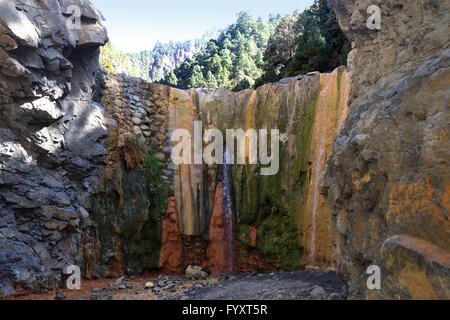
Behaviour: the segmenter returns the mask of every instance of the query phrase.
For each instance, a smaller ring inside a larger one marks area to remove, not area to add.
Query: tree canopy
[[[144,51],[137,53],[124,53],[119,50],[110,42],[101,49],[100,63],[109,73],[125,73],[131,76],[138,77],[151,82],[156,82],[161,80],[187,59],[192,57],[197,53],[202,50],[209,40],[217,37],[220,31],[215,29],[206,33],[199,39],[182,42],[173,42],[165,43],[157,42],[152,50]],[[173,83],[177,82],[172,77]]]
[[[201,87],[219,87],[231,89],[244,89],[252,86],[255,82],[263,73],[264,59],[263,54],[267,46],[268,41],[274,30],[278,21],[279,17],[271,17],[267,22],[260,18],[255,20],[246,12],[240,12],[237,16],[236,22],[223,31],[216,40],[210,40],[206,45],[204,49],[175,69],[173,74],[166,75],[162,83],[176,86],[180,88],[187,89]]]
[[[102,49],[101,64],[110,72],[124,72],[130,75],[140,77],[148,81],[157,82],[184,89],[203,87],[239,90],[260,86],[266,83],[279,81],[281,78],[315,71],[324,72],[333,71],[337,66],[346,65],[350,44],[341,30],[333,10],[326,0],[316,0],[313,6],[303,12],[297,11],[290,15],[280,16],[271,15],[267,20],[255,19],[247,12],[238,13],[235,22],[222,31],[211,31],[198,40],[164,44],[158,42],[152,51],[145,51],[134,54],[123,54],[110,43]]]

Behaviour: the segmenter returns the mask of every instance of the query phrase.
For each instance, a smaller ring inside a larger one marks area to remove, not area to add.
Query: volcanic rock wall
[[[102,100],[110,136],[104,141],[108,152],[106,173],[99,187],[91,198],[90,212],[99,226],[101,249],[101,264],[106,265],[109,272],[127,271],[160,267],[169,272],[181,271],[190,264],[200,265],[214,273],[224,272],[226,262],[237,261],[233,269],[242,271],[253,270],[296,269],[309,264],[327,267],[333,265],[334,253],[331,237],[331,215],[319,190],[319,181],[334,138],[347,114],[349,83],[345,68],[339,68],[332,73],[321,75],[317,73],[283,80],[279,83],[266,85],[256,90],[247,90],[236,93],[220,89],[179,90],[120,75],[106,76]],[[171,142],[171,133],[177,129],[185,129],[194,137],[194,121],[200,121],[204,129],[217,128],[225,134],[227,129],[279,129],[283,137],[280,149],[280,170],[275,176],[261,176],[261,165],[230,165],[232,218],[234,242],[231,256],[225,228],[225,200],[223,196],[224,169],[223,165],[190,164],[173,165],[170,152],[176,143]],[[180,255],[182,259],[178,261],[173,257]],[[177,228],[181,234],[176,236]]]
[[[365,0],[361,1],[331,0],[343,30],[352,39],[353,49],[349,56],[349,73],[351,77],[351,91],[350,114],[341,133],[337,138],[330,160],[323,190],[332,208],[337,251],[340,256],[339,271],[349,284],[350,295],[354,298],[445,299],[450,298],[450,237],[449,206],[450,178],[449,166],[450,156],[449,130],[450,126],[449,108],[450,58],[448,24],[450,20],[450,3],[446,1],[425,0],[421,1],[379,1]],[[365,271],[371,265],[380,265],[382,273],[381,290],[367,290]],[[381,30],[368,30],[366,9],[375,3],[381,7]]]
[[[104,146],[108,151],[106,159],[106,169],[102,179],[91,196],[88,209],[98,227],[98,235],[101,245],[99,262],[103,276],[116,275],[125,272],[138,272],[159,267],[159,253],[161,246],[162,233],[161,229],[166,210],[167,200],[174,185],[170,181],[173,175],[167,156],[171,142],[166,134],[168,123],[169,87],[147,83],[142,80],[118,75],[110,75],[100,82],[104,84],[102,99],[105,122],[110,135],[104,140]]]
[[[59,286],[63,268],[73,264],[81,266],[85,277],[91,277],[95,272],[97,246],[95,230],[85,207],[96,180],[96,169],[102,166],[100,159],[107,152],[99,142],[107,133],[99,106],[91,103],[95,85],[95,75],[98,68],[98,47],[107,42],[106,30],[101,26],[102,16],[88,1],[45,0],[41,1],[0,0],[0,294],[8,295],[41,287]],[[81,6],[80,28],[72,29],[69,24],[71,13],[67,8],[73,4]]]

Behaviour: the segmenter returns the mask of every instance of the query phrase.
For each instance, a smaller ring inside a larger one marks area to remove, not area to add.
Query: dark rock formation
[[[12,294],[31,289],[59,284],[64,266],[75,264],[82,266],[85,277],[90,277],[94,271],[93,262],[97,253],[95,230],[87,212],[84,208],[96,181],[95,172],[101,164],[101,157],[107,152],[98,141],[108,133],[102,122],[101,108],[90,101],[95,88],[95,75],[98,68],[98,47],[107,41],[106,31],[101,25],[102,15],[87,1],[46,0],[42,1],[22,1],[0,0],[0,7],[0,294]],[[69,5],[79,5],[81,15],[79,28],[70,24],[73,18]]]

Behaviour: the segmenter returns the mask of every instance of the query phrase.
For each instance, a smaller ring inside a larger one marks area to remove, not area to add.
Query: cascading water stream
[[[328,109],[327,100],[330,87],[329,82],[321,92],[319,99],[318,107],[316,113],[321,118],[316,119],[317,133],[319,140],[317,146],[318,153],[313,170],[313,188],[312,211],[312,220],[311,243],[311,264],[315,266],[316,260],[315,252],[316,250],[316,240],[317,218],[317,212],[320,193],[319,182],[322,170],[322,167],[326,150],[327,134],[327,125]]]
[[[224,218],[225,226],[225,233],[227,245],[227,251],[228,255],[227,264],[227,271],[232,273],[234,266],[234,254],[233,250],[234,246],[233,217],[232,202],[231,191],[230,170],[230,166],[227,162],[227,151],[225,148],[224,153],[223,178],[223,192],[224,206],[225,214]]]

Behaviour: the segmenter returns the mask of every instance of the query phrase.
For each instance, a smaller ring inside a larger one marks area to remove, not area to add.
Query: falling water
[[[318,103],[316,115],[320,115],[320,118],[316,120],[316,125],[318,126],[317,135],[319,139],[317,146],[318,154],[314,164],[313,173],[313,189],[312,220],[311,243],[311,264],[315,265],[316,261],[315,257],[316,245],[317,212],[320,193],[319,186],[319,182],[322,170],[322,166],[326,150],[327,134],[327,127],[328,105],[327,105],[330,83],[328,82],[324,89],[321,92]],[[323,77],[326,75],[320,75]]]
[[[228,272],[232,272],[234,267],[233,240],[233,219],[232,202],[231,191],[230,170],[230,166],[227,162],[227,151],[225,148],[224,152],[223,179],[223,196],[224,202],[225,218],[224,216],[225,224],[225,233],[227,242],[228,264]]]

